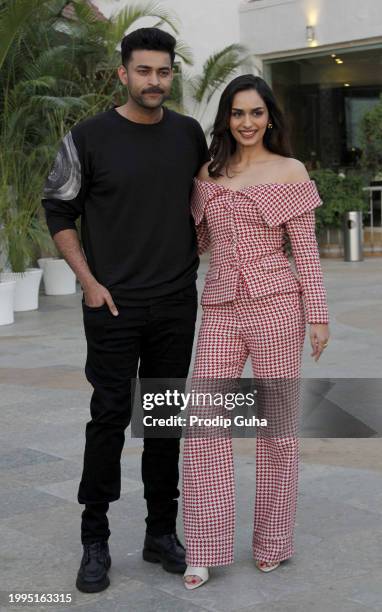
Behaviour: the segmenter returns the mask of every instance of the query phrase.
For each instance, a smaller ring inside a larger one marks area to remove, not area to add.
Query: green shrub
[[[360,174],[356,174],[340,175],[329,169],[321,169],[310,172],[311,178],[315,180],[319,194],[323,202],[322,206],[316,209],[316,224],[318,230],[329,227],[334,228],[342,227],[343,217],[344,213],[348,211],[361,211],[366,212],[368,209],[368,203],[367,196],[363,190],[367,183],[364,176]]]
[[[361,136],[361,140],[363,151],[361,159],[361,167],[367,172],[372,179],[376,173],[382,172],[382,95],[381,93],[379,103],[366,113],[363,117],[360,124]]]

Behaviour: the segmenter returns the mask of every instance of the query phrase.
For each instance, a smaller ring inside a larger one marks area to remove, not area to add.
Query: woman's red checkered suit
[[[313,180],[284,184],[272,183],[252,186],[234,191],[213,182],[195,180],[192,201],[192,212],[196,225],[199,253],[211,247],[210,265],[202,296],[203,316],[197,343],[193,380],[241,377],[246,360],[250,356],[254,378],[261,380],[297,381],[287,408],[280,393],[264,407],[278,423],[284,423],[287,415],[291,431],[296,432],[299,378],[306,323],[328,323],[328,313],[315,232],[314,209],[322,203]],[[186,437],[184,447],[183,476],[183,505],[187,564],[194,566],[212,566],[232,563],[235,515],[232,443],[229,436],[211,436],[206,438]],[[296,433],[272,435],[259,429],[256,445],[256,493],[253,538],[253,557],[265,561],[279,561],[293,555],[293,533],[296,509],[298,466],[298,439]],[[288,236],[297,270],[297,276],[292,270],[284,250]]]

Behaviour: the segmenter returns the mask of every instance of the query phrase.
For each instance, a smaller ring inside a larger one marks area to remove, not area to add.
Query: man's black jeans
[[[139,378],[187,378],[191,358],[197,309],[197,295],[195,283],[187,288],[169,296],[153,299],[145,305],[118,306],[119,315],[114,318],[106,305],[94,309],[83,304],[84,325],[88,351],[85,372],[94,389],[90,405],[91,419],[86,426],[86,440],[83,471],[78,493],[78,502],[86,505],[82,516],[81,537],[83,544],[109,538],[110,532],[106,513],[111,502],[120,498],[121,480],[121,455],[125,439],[125,430],[131,419],[131,379],[136,378],[138,371]],[[146,531],[154,536],[175,532],[179,492],[178,488],[179,472],[178,466],[180,438],[145,438],[143,443],[142,466],[142,476],[147,507]]]

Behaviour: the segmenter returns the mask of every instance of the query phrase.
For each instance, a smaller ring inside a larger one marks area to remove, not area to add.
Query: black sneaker
[[[90,544],[83,544],[83,550],[84,550],[80,568],[77,575],[76,586],[80,591],[87,593],[96,593],[104,590],[111,584],[107,573],[111,565],[111,558],[109,552],[108,541],[101,541]]]
[[[146,534],[143,551],[143,560],[154,563],[161,563],[163,568],[167,571],[173,573],[183,573],[186,569],[187,565],[185,561],[185,549],[177,537],[175,533],[158,536],[153,536],[149,534]]]

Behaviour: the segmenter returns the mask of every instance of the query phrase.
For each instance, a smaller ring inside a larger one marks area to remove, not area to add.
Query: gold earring
[[[270,124],[269,122],[267,127],[270,129],[274,128],[273,127],[273,125],[270,121]]]

